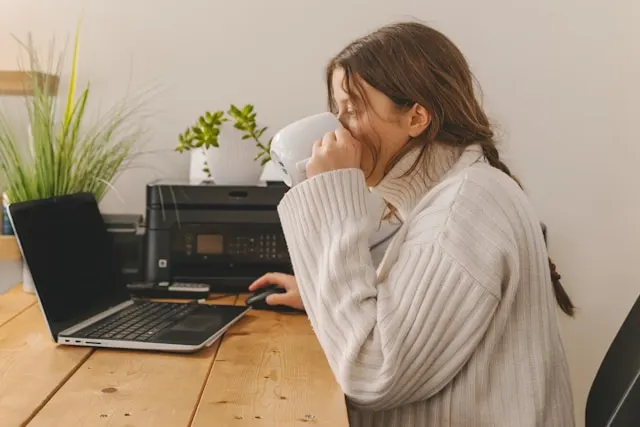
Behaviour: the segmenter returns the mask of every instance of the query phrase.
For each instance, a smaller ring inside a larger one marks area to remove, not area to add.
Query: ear
[[[421,105],[416,103],[411,109],[408,113],[409,115],[409,135],[412,137],[416,137],[423,133],[427,128],[431,122],[431,115],[428,110]]]

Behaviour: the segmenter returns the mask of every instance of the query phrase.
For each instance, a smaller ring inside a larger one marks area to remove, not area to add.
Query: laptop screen
[[[57,338],[58,333],[75,323],[129,299],[120,267],[115,255],[114,244],[103,220],[94,196],[89,193],[78,193],[72,195],[14,204],[9,206],[13,226],[26,262],[30,270],[39,299],[53,335]]]

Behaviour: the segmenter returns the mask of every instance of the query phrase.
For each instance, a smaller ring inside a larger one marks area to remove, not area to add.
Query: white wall
[[[0,0],[0,68],[13,68],[17,47],[8,33],[24,36],[29,30],[44,44],[54,33],[60,42],[72,37],[77,17],[83,14],[80,78],[92,80],[93,96],[106,104],[124,91],[132,71],[134,87],[159,83],[163,90],[156,96],[148,149],[155,152],[145,160],[151,167],[127,173],[116,185],[125,203],[110,194],[103,207],[111,211],[144,211],[144,184],[157,176],[187,176],[188,158],[172,152],[178,134],[203,110],[224,108],[230,103],[255,103],[259,119],[274,130],[293,119],[325,108],[323,67],[328,58],[353,38],[383,23],[413,16],[437,26],[453,38],[465,52],[483,86],[488,109],[504,131],[505,151],[545,222],[550,226],[551,248],[569,290],[580,310],[577,319],[563,322],[573,376],[578,418],[582,420],[586,395],[596,369],[609,343],[640,290],[640,226],[640,194],[637,177],[640,143],[632,123],[640,114],[639,12],[636,0],[615,0],[609,4],[596,0],[533,1],[511,0],[399,0],[326,0],[319,2],[292,0],[248,1],[234,3],[211,0],[170,1],[98,0]]]

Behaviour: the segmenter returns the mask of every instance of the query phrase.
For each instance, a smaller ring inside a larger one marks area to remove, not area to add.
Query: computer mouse
[[[266,299],[269,295],[286,293],[286,290],[275,285],[270,285],[256,291],[247,298],[246,304],[252,308],[258,310],[267,310],[283,312],[302,312],[302,311],[288,306],[280,305],[271,305],[267,304]]]

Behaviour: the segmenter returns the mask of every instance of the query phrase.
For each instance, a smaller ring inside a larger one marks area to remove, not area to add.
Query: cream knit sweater
[[[360,169],[346,169],[318,175],[292,188],[281,201],[279,212],[304,306],[335,377],[346,395],[351,426],[402,427],[574,427],[573,402],[568,369],[560,333],[544,242],[537,216],[515,181],[486,163],[479,146],[471,146],[433,182],[419,172],[404,178],[398,177],[414,161],[411,155],[402,160],[375,190],[397,208],[403,223],[376,272],[368,247],[368,238],[376,224],[368,214],[369,189]]]

